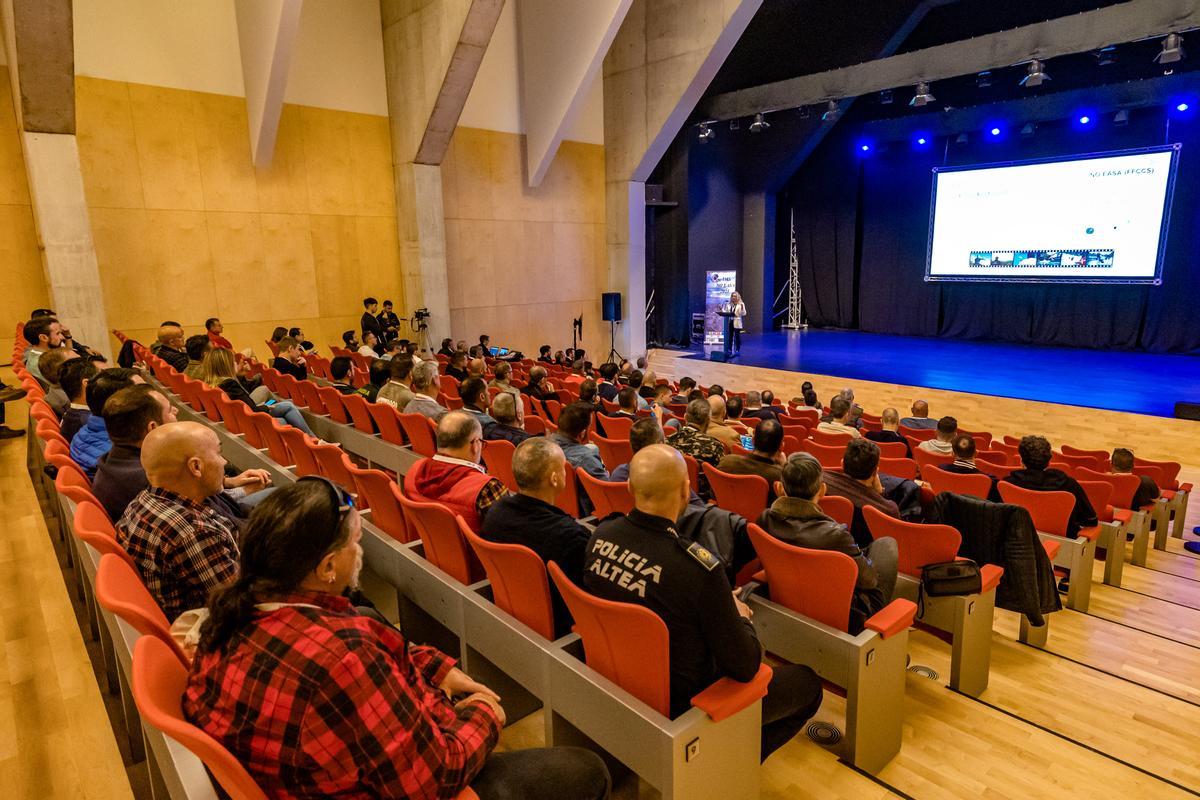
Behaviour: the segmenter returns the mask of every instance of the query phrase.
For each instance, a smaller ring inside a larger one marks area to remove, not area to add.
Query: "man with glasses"
[[[508,493],[501,481],[487,474],[480,462],[483,440],[481,425],[475,417],[463,411],[451,411],[443,416],[437,426],[436,441],[437,455],[418,462],[405,476],[405,492],[409,497],[442,503],[464,519],[472,529],[478,531],[485,515],[491,506]]]

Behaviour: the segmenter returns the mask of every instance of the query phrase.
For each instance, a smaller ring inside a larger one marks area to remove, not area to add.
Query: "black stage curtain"
[[[787,206],[794,210],[805,314],[812,325],[903,335],[932,336],[1073,347],[1140,349],[1155,352],[1200,353],[1200,326],[1195,323],[1195,305],[1200,299],[1200,274],[1194,237],[1200,215],[1197,193],[1200,182],[1200,121],[1171,122],[1170,141],[1182,141],[1161,286],[1040,285],[985,283],[925,283],[932,166],[940,164],[976,164],[1150,146],[1164,143],[1164,113],[1145,111],[1133,114],[1129,125],[1081,132],[1066,124],[1040,126],[1033,138],[1022,138],[1014,131],[1003,141],[983,141],[974,135],[966,146],[938,140],[933,150],[917,154],[902,142],[866,159],[856,157],[852,133],[830,136],[789,183],[781,199],[778,225],[788,226]],[[1042,197],[1030,199],[1030,214],[1070,198]]]

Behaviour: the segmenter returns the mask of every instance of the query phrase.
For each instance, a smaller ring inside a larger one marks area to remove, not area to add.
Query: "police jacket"
[[[636,510],[624,517],[613,518],[599,524],[589,540],[584,567],[584,586],[592,593],[604,599],[637,604],[652,610],[665,622],[669,635],[671,717],[676,717],[690,707],[690,699],[723,676],[746,682],[756,674],[761,660],[761,648],[752,624],[737,613],[730,584],[720,560],[699,545],[690,545],[678,537],[673,521]]]

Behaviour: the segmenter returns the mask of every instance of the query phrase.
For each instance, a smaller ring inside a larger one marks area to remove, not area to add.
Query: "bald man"
[[[237,575],[236,525],[205,502],[222,491],[225,482],[224,463],[217,434],[205,426],[195,422],[179,422],[154,428],[143,439],[141,460],[149,486],[135,497],[117,523],[118,538],[133,559],[141,577],[170,621],[186,610],[204,606],[209,591]]]
[[[722,677],[747,682],[759,671],[762,650],[750,619],[750,610],[735,596],[720,560],[701,545],[682,540],[674,523],[689,501],[687,466],[679,452],[664,444],[652,444],[638,451],[630,463],[629,481],[636,508],[627,517],[601,522],[589,541],[584,568],[584,587],[601,598],[645,606],[662,618],[669,632],[671,717],[677,716],[690,708],[690,699]],[[807,667],[799,665],[777,666],[762,707],[762,760],[793,737],[820,706],[822,689],[818,677]]]
[[[728,424],[726,417],[727,413],[726,403],[723,397],[718,395],[707,398],[710,408],[710,415],[709,426],[706,433],[723,444],[731,447],[735,444],[741,445],[740,438],[741,432]]]
[[[175,325],[163,325],[158,329],[157,340],[158,348],[156,354],[176,370],[182,372],[187,368],[188,360],[185,348],[184,333],[182,328]]]
[[[556,443],[545,437],[533,437],[520,444],[513,455],[512,468],[519,492],[508,495],[495,503],[484,518],[480,534],[484,538],[497,543],[518,544],[530,548],[546,562],[553,560],[575,584],[580,584],[583,579],[584,552],[591,532],[554,504],[555,500],[565,487],[567,463],[564,453]],[[570,631],[572,620],[556,589],[552,589],[556,636],[564,635]]]
[[[474,358],[467,364],[467,376],[481,379],[486,383],[485,372],[486,374],[486,363],[483,358]]]
[[[937,420],[933,419],[929,417],[929,407],[927,401],[921,400],[916,400],[912,403],[911,410],[911,416],[904,418],[899,421],[900,425],[910,428],[919,429],[933,429],[937,427]]]
[[[437,455],[422,460],[409,469],[404,480],[405,493],[410,497],[441,503],[463,517],[472,530],[478,531],[485,516],[491,506],[507,494],[507,490],[502,482],[488,474],[480,464],[483,440],[481,425],[475,417],[460,410],[447,413],[438,421],[436,436]]]

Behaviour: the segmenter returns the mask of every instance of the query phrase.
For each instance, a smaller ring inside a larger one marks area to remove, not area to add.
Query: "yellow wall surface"
[[[284,106],[272,165],[256,169],[250,159],[244,98],[82,77],[77,78],[77,131],[86,191],[109,323],[144,341],[150,341],[160,320],[180,320],[188,334],[201,333],[206,317],[219,316],[233,345],[266,355],[264,341],[276,325],[297,326],[324,352],[348,327],[357,329],[363,296],[389,297],[404,312],[388,121],[386,117],[289,105]]]
[[[32,309],[49,305],[48,295],[28,189],[25,169],[7,69],[0,65],[0,272],[3,288],[0,292],[0,362],[8,362],[13,344],[13,331],[16,323],[25,321]]]
[[[525,178],[523,135],[459,126],[442,167],[448,279],[453,335],[473,342],[480,333],[489,333],[494,345],[514,347],[536,356],[538,345],[549,344],[556,350],[571,346],[571,320],[583,314],[585,335],[581,344],[597,362],[609,351],[609,331],[600,318],[600,296],[606,277],[603,146],[565,141],[540,187],[530,188]],[[450,335],[445,328],[434,323],[436,336]]]

